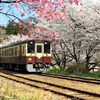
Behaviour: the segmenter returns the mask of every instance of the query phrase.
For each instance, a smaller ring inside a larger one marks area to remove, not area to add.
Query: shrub
[[[79,63],[73,62],[69,65],[68,64],[68,68],[65,70],[69,73],[83,73],[87,72],[86,69],[86,67],[87,63],[83,62],[77,62]]]

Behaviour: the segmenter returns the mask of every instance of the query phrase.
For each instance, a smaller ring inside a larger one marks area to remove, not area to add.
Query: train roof
[[[51,41],[46,39],[27,39],[25,40],[13,42],[4,46],[0,47],[0,49],[8,47],[17,45],[21,44],[26,43],[29,41],[33,40],[38,43],[44,43],[42,42],[47,41],[51,43]]]

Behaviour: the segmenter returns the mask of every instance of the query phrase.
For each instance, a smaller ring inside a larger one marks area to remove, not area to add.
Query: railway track
[[[40,73],[36,73],[37,75],[49,77],[62,79],[69,80],[82,82],[96,84],[100,84],[100,79],[90,78],[84,78],[75,76],[67,75],[69,76],[59,75],[54,74]]]
[[[11,80],[22,83],[26,85],[30,85],[30,86],[39,88],[43,89],[47,91],[50,91],[56,94],[65,96],[72,99],[73,100],[100,100],[100,94],[89,92],[77,89],[72,88],[65,86],[58,85],[51,83],[46,82],[37,80],[36,79],[32,80],[34,79],[31,79],[24,77],[14,74],[11,74],[11,71],[8,72],[4,70],[0,70],[0,77],[3,77],[8,79]]]

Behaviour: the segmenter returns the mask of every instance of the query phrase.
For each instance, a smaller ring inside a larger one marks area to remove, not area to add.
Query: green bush
[[[73,62],[69,65],[68,66],[68,67],[66,71],[68,73],[86,73],[87,71],[86,66],[88,66],[87,63],[83,62],[79,62],[75,63],[77,62]]]

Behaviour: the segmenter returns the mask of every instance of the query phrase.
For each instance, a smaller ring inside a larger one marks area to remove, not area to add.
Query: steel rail
[[[100,86],[100,80],[99,79],[89,78],[83,78],[75,76],[70,76],[72,75],[68,76],[70,75],[67,76],[54,74],[40,73],[41,74],[37,73],[35,74],[37,75],[44,76],[56,78],[69,80],[82,82],[95,84],[99,84]]]
[[[34,82],[43,83],[48,85],[58,87],[56,88],[67,89],[73,91],[75,91],[79,93],[82,93],[83,95],[83,93],[87,95],[90,95],[96,97],[100,97],[100,94],[88,92],[86,91],[76,89],[68,87],[58,85],[46,82],[35,80],[26,78],[21,76],[13,75],[11,73],[1,72],[2,73],[13,76],[15,77],[24,79],[30,81]],[[4,77],[14,81],[22,83],[28,85],[39,88],[49,91],[53,92],[57,94],[58,94],[69,97],[70,98],[76,98],[80,100],[87,100],[87,99],[75,96],[76,95],[72,95],[60,92],[50,89],[48,89],[48,88],[35,85],[29,83],[23,82],[23,81],[10,78],[9,78],[6,76],[0,75],[2,77]]]

